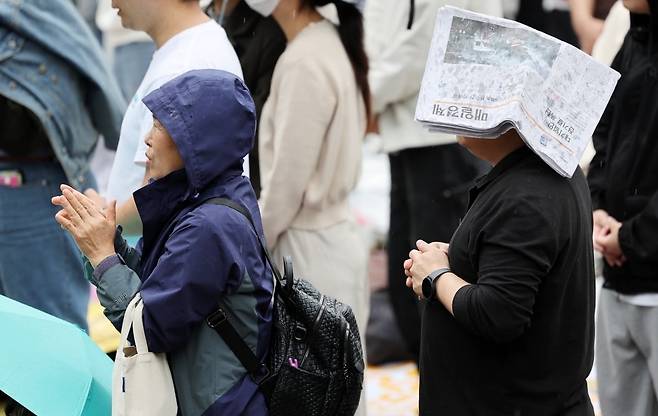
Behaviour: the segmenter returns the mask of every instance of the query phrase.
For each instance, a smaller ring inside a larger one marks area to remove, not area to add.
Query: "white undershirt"
[[[636,306],[649,307],[654,307],[658,306],[658,293],[642,293],[644,294],[630,295],[625,295],[619,294],[619,300],[626,303]]]
[[[542,1],[543,9],[546,11],[555,11],[553,10],[568,11],[569,9],[569,1],[567,0],[544,0]]]

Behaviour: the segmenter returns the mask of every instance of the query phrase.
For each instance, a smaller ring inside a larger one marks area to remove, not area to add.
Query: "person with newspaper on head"
[[[456,415],[589,416],[594,414],[586,383],[593,361],[595,288],[591,231],[592,219],[588,185],[578,162],[615,86],[618,74],[571,46],[515,22],[483,16],[452,8],[441,9],[436,31],[415,117],[433,130],[455,132],[461,145],[494,167],[470,191],[469,209],[449,243],[420,241],[404,263],[407,286],[425,300],[421,338],[420,377],[420,415]],[[587,84],[592,98],[570,92]],[[567,86],[565,79],[576,79]]]

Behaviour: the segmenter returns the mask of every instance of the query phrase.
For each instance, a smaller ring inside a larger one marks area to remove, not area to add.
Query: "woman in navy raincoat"
[[[227,72],[215,70],[190,71],[169,82],[145,98],[144,102],[154,115],[154,125],[146,140],[151,182],[133,194],[144,226],[144,234],[137,250],[131,250],[115,230],[114,203],[103,213],[85,196],[64,185],[61,194],[52,201],[64,208],[55,216],[59,223],[72,234],[93,269],[90,279],[96,287],[107,316],[117,328],[121,327],[124,312],[132,297],[139,291],[144,301],[143,320],[149,351],[167,353],[176,389],[179,411],[183,415],[267,415],[264,398],[244,368],[219,336],[205,324],[205,318],[217,309],[220,301],[233,317],[232,323],[261,359],[265,357],[271,329],[273,282],[271,272],[266,266],[257,235],[246,218],[229,207],[199,202],[218,197],[230,199],[248,208],[262,236],[261,222],[256,199],[248,178],[242,176],[243,159],[251,149],[255,128],[255,113],[252,98],[241,80]],[[166,226],[172,219],[176,224],[171,233],[164,235]]]

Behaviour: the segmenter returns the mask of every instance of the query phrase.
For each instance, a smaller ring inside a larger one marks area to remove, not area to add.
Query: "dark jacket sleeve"
[[[550,271],[557,257],[559,246],[556,231],[537,206],[542,207],[531,201],[517,200],[502,202],[494,214],[489,217],[477,237],[478,245],[474,260],[479,266],[477,283],[464,287],[457,292],[453,301],[453,312],[456,320],[476,334],[497,343],[509,342],[522,335],[530,323],[537,293],[544,278]]]
[[[612,96],[592,137],[595,154],[589,166],[587,178],[591,193],[592,205],[593,210],[602,209],[606,209],[605,198],[605,190],[607,185],[606,174],[607,169],[606,164],[610,130],[612,125],[615,112],[617,98],[620,86],[618,84],[616,89]],[[613,61],[611,67],[620,72],[626,48],[622,48]]]
[[[122,235],[123,229],[119,224],[115,233],[114,247],[117,254],[121,255],[125,262],[128,267],[136,273],[139,274],[140,272],[141,257],[141,253],[138,249],[131,247]]]
[[[622,251],[626,257],[630,264],[637,263],[645,263],[652,260],[658,264],[658,192],[655,192],[652,196],[647,205],[639,214],[629,220],[624,221],[619,233],[619,240]]]
[[[608,140],[608,134],[612,117],[614,113],[614,105],[615,97],[613,95],[592,137],[595,154],[589,166],[588,174],[587,178],[591,193],[592,205],[593,210],[601,209],[605,209],[605,190],[607,182],[606,179],[606,164]]]
[[[225,291],[229,280],[233,283],[240,280],[245,274],[244,263],[235,260],[241,258],[241,239],[245,237],[239,232],[230,232],[230,221],[207,216],[209,210],[201,208],[182,220],[167,241],[164,251],[153,271],[145,281],[140,291],[144,303],[143,316],[145,332],[149,350],[153,352],[171,352],[186,343],[195,327],[217,308],[220,297]]]
[[[92,282],[97,288],[97,295],[100,302],[104,309],[104,314],[117,330],[121,331],[125,311],[133,297],[137,292],[141,282],[137,274],[126,265],[118,264],[110,268]]]
[[[265,36],[262,37],[262,44],[259,49],[260,53],[260,58],[258,64],[257,79],[253,88],[252,93],[258,117],[262,114],[262,110],[266,101],[269,96],[271,87],[271,82],[275,66],[286,47],[285,37],[277,26],[277,22],[265,20],[261,22]]]
[[[89,282],[96,286],[99,301],[104,308],[104,314],[117,330],[121,331],[122,324],[125,311],[130,301],[137,292],[141,282],[139,277],[141,252],[129,246],[127,242],[122,236],[122,230],[120,226],[116,229],[114,244],[115,252],[123,258],[126,264],[116,264],[106,270],[94,270],[87,258],[83,257],[85,276]]]

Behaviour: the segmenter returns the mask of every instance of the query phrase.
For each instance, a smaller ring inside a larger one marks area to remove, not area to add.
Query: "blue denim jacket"
[[[42,123],[47,134],[54,152],[72,186],[83,190],[93,184],[89,170],[89,161],[100,134],[104,135],[106,146],[116,149],[125,104],[117,84],[111,74],[96,40],[70,0],[0,0],[0,94],[32,111]]]

